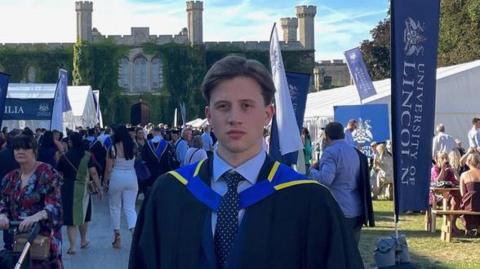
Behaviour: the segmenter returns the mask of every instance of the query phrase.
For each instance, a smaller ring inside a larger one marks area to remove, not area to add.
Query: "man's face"
[[[187,141],[191,141],[192,139],[192,131],[191,129],[187,129],[185,130],[184,130],[183,134],[183,138]]]
[[[475,124],[475,128],[478,129],[480,129],[480,121],[477,121]]]
[[[209,106],[205,110],[207,118],[219,141],[219,150],[224,150],[231,154],[245,154],[249,155],[254,154],[259,151],[262,143],[263,131],[264,126],[268,124],[273,116],[274,110],[272,105],[265,106],[260,85],[254,80],[247,77],[240,76],[221,82],[218,86],[212,90]]]

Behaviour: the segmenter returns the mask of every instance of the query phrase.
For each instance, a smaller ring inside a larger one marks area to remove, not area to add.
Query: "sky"
[[[315,20],[315,38],[316,60],[343,59],[343,51],[359,46],[362,40],[371,39],[370,30],[386,17],[389,0],[222,0],[204,0],[203,25],[204,41],[255,41],[268,40],[273,23],[278,22],[281,17],[296,17],[295,5],[317,5],[317,13]],[[75,0],[0,0],[0,43],[75,42],[76,34]],[[104,35],[129,35],[131,27],[150,26],[150,35],[178,34],[188,24],[185,0],[94,0],[93,25]],[[278,30],[281,39],[282,31]]]

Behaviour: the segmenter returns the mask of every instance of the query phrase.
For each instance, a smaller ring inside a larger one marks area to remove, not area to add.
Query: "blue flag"
[[[370,146],[371,142],[383,142],[390,139],[389,131],[388,108],[388,104],[372,104],[370,105],[360,105],[338,106],[334,106],[334,120],[346,126],[349,120],[353,119],[357,120],[358,128],[353,133],[353,138],[360,150],[369,157],[372,157],[373,153]]]
[[[294,112],[299,131],[302,128],[306,103],[310,82],[310,74],[286,72],[287,81]],[[279,140],[278,128],[275,115],[272,121],[269,152],[273,159],[277,160],[289,165],[296,164],[298,156],[298,152],[294,152],[283,155],[280,153]]]
[[[361,100],[365,99],[376,94],[376,91],[372,82],[370,75],[369,75],[365,64],[363,58],[362,54],[359,48],[355,48],[344,52],[347,64]]]
[[[439,22],[440,0],[391,0],[392,20],[392,90],[391,101],[393,149],[394,159],[395,212],[398,221],[399,212],[424,210],[428,208],[428,202],[431,165],[432,139],[434,131],[436,77],[437,53],[439,33]]]
[[[2,125],[4,113],[5,103],[8,87],[9,79],[9,75],[0,72],[0,128]]]

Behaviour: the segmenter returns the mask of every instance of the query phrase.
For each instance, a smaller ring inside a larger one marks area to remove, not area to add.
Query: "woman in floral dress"
[[[62,239],[61,235],[62,217],[62,213],[60,187],[60,179],[59,175],[50,165],[36,161],[37,145],[33,137],[24,135],[20,135],[14,139],[13,144],[14,154],[15,160],[19,163],[20,168],[12,171],[5,176],[1,183],[0,216],[0,229],[7,229],[9,225],[9,220],[20,220],[19,230],[26,232],[37,222],[40,224],[40,234],[44,236],[50,237],[50,257],[46,260],[32,260],[31,269],[52,269],[63,268],[61,256],[61,245]]]

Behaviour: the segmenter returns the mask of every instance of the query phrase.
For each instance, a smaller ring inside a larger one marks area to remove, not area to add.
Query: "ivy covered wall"
[[[163,65],[163,87],[158,91],[139,94],[132,94],[119,87],[118,82],[119,63],[120,59],[128,55],[131,50],[138,47],[119,45],[108,39],[103,42],[94,44],[82,43],[77,43],[71,46],[53,49],[46,46],[39,46],[28,49],[0,47],[0,64],[6,72],[12,74],[12,82],[25,81],[28,66],[35,66],[39,71],[36,78],[36,83],[56,83],[58,68],[63,67],[71,72],[70,80],[73,85],[91,85],[93,89],[100,89],[100,100],[104,122],[108,124],[130,122],[130,107],[141,99],[150,106],[150,118],[152,122],[159,122],[172,123],[174,109],[182,102],[186,103],[188,120],[204,116],[204,108],[205,104],[200,91],[200,87],[204,76],[209,67],[216,61],[230,54],[237,54],[256,59],[269,67],[269,51],[244,50],[230,45],[223,45],[206,50],[204,46],[188,46],[174,43],[162,45],[147,43],[140,47],[144,54],[162,58]],[[282,54],[287,71],[312,73],[314,65],[314,51],[284,51]]]
[[[35,78],[33,82],[40,83],[56,83],[58,79],[58,69],[63,68],[69,71],[70,75],[72,70],[73,46],[68,44],[53,47],[46,44],[28,44],[24,45],[0,46],[0,65],[3,71],[11,75],[10,81],[14,83],[27,82],[29,66],[35,68]]]

